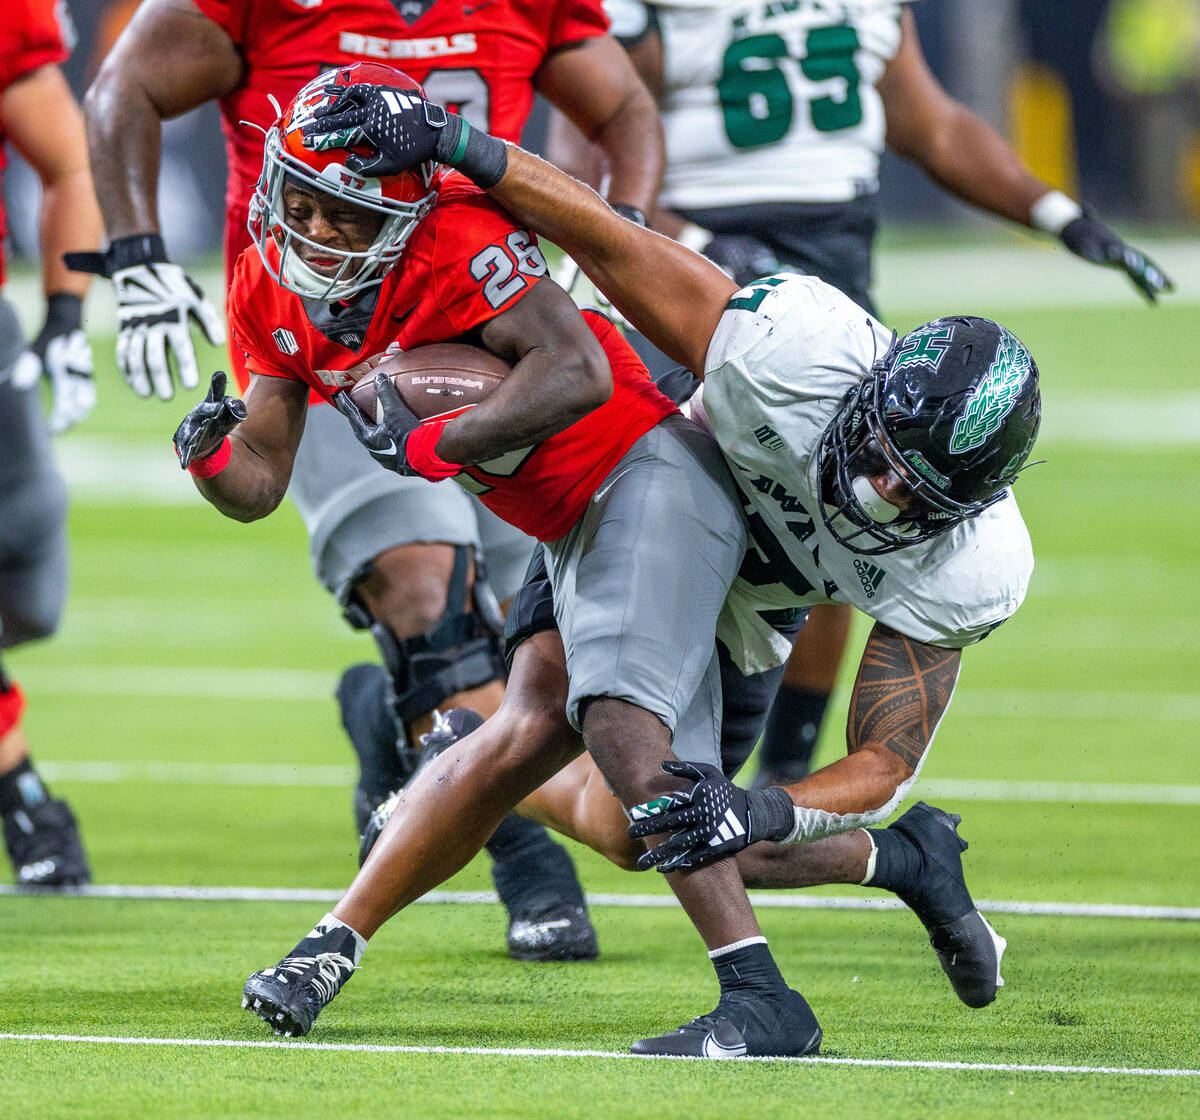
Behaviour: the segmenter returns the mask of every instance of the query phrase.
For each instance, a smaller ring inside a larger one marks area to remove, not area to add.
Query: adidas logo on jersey
[[[883,570],[861,560],[855,559],[854,564],[867,598],[870,599],[874,597],[886,574]]]
[[[286,329],[281,327],[272,332],[272,337],[280,351],[286,355],[295,355],[299,350],[299,345],[293,333]]]

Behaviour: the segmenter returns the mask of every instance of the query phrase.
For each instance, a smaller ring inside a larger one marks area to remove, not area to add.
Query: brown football
[[[376,373],[383,372],[390,378],[401,398],[414,414],[422,419],[434,417],[478,403],[488,396],[512,369],[504,360],[481,348],[459,343],[438,343],[418,347],[386,358],[357,381],[350,390],[350,397],[363,415],[377,422],[380,418],[374,380]]]

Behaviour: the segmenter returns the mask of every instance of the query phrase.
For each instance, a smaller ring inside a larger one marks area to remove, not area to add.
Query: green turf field
[[[852,1116],[1200,1116],[1200,921],[996,914],[992,922],[1009,941],[1005,988],[991,1008],[972,1012],[955,1001],[913,916],[900,912],[764,909],[761,919],[786,975],[809,997],[825,1028],[824,1062],[694,1064],[604,1057],[712,1007],[716,986],[694,933],[676,908],[595,906],[602,956],[595,964],[517,965],[503,957],[503,914],[490,904],[417,905],[373,941],[361,971],[305,1042],[265,1046],[265,1028],[238,1006],[244,976],[285,953],[329,903],[0,897],[0,1034],[61,1038],[0,1038],[0,1116],[251,1116],[656,1117],[799,1116],[815,1108]],[[1046,416],[1040,458],[1018,489],[1039,559],[1028,601],[1016,617],[965,658],[959,693],[916,792],[963,814],[972,888],[986,900],[1200,908],[1200,792],[1196,574],[1200,569],[1200,401],[1195,378],[1200,306],[1179,304],[1148,313],[1131,295],[1127,304],[1065,310],[970,308],[1002,319],[1030,345],[1042,368]],[[168,437],[187,406],[137,402],[118,382],[99,338],[101,403],[90,421],[59,444],[72,479],[72,600],[59,638],[5,659],[30,695],[27,729],[38,760],[81,817],[97,883],[327,890],[343,888],[354,870],[349,761],[330,694],[341,668],[373,651],[345,629],[309,575],[303,530],[290,507],[254,527],[227,522],[200,501],[174,466]],[[622,873],[580,852],[586,888],[610,894],[667,894],[660,877]],[[448,889],[487,890],[487,867],[476,861]],[[949,307],[904,307],[892,298],[900,330]],[[839,749],[844,700],[821,743],[827,759]],[[1191,1071],[1179,1076],[1080,1071],[1080,1067]],[[1060,1072],[985,1068],[1067,1066]]]

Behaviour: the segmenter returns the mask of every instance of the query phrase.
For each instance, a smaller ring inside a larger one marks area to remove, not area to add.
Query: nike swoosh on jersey
[[[604,481],[596,490],[591,499],[593,503],[599,503],[605,496],[619,478],[633,468],[631,467],[626,467]]]
[[[422,300],[418,300],[406,310],[400,314],[390,314],[392,321],[398,324],[402,324],[416,309]]]
[[[464,16],[470,16],[496,2],[496,0],[482,0],[482,2],[471,6],[464,5],[463,10]]]

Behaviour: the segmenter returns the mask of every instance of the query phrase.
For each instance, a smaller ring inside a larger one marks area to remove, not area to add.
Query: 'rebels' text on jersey
[[[377,291],[334,315],[327,304],[306,301],[280,287],[267,273],[255,249],[245,250],[238,262],[228,303],[232,345],[243,353],[249,372],[303,381],[325,400],[367,375],[384,355],[436,342],[454,340],[513,305],[548,273],[534,235],[514,226],[510,218],[464,177],[452,173],[445,178],[438,203],[413,234],[402,258]],[[555,540],[574,524],[597,486],[636,439],[676,408],[657,389],[621,334],[602,316],[585,312],[585,317],[606,351],[613,372],[614,394],[603,406],[538,446],[511,452],[493,461],[468,468],[456,479],[505,520],[541,540]]]

